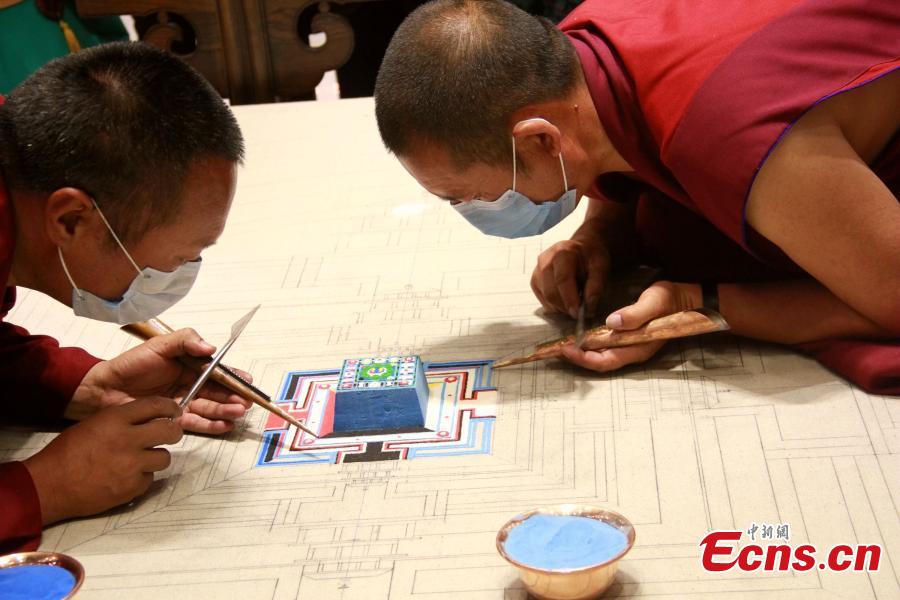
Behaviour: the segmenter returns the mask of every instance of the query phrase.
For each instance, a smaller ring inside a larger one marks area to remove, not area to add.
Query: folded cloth
[[[874,341],[847,339],[833,339],[806,343],[794,347],[800,351],[814,358],[819,362],[869,393],[883,395],[900,395],[900,341]]]

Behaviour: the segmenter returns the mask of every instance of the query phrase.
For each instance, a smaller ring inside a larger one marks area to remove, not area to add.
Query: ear
[[[75,188],[61,188],[51,193],[46,200],[44,211],[44,221],[45,229],[49,239],[57,246],[65,249],[69,247],[78,239],[90,234],[96,227],[97,216],[94,212],[91,197],[82,190]]]
[[[561,151],[562,139],[561,133],[557,126],[542,118],[536,117],[519,121],[513,126],[512,133],[516,141],[517,153],[524,157],[535,153],[548,154],[554,158],[558,157]]]

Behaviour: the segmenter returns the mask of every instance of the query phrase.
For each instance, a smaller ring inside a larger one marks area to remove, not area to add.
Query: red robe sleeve
[[[75,390],[88,371],[100,361],[79,348],[60,348],[56,340],[45,336],[33,336],[21,327],[2,321],[15,302],[15,288],[7,287],[15,243],[14,219],[2,177],[0,177],[0,284],[4,290],[0,306],[0,382],[3,420],[20,421],[54,420],[61,418]],[[29,472],[22,462],[0,463],[0,554],[37,549],[42,529],[42,520],[38,495]],[[0,95],[0,107],[6,102],[4,96]]]
[[[0,321],[0,380],[7,400],[4,404],[4,417],[14,421],[54,420],[61,418],[70,399],[88,370],[101,360],[78,348],[61,348],[55,339],[45,336],[30,335],[26,330],[13,324]],[[15,301],[15,289],[7,288],[0,316],[1,320]]]
[[[36,550],[40,542],[42,527],[42,520],[38,496],[29,472],[22,462],[0,463],[0,522],[0,555],[10,553]]]
[[[21,422],[60,419],[77,387],[88,371],[101,360],[78,348],[61,348],[52,337],[31,335],[23,328],[1,321],[15,300],[14,289],[7,288],[0,311],[0,380],[3,386],[3,399],[4,419]],[[32,479],[25,466],[19,462],[0,464],[0,554],[17,551],[34,550],[39,545],[42,526],[39,500]]]

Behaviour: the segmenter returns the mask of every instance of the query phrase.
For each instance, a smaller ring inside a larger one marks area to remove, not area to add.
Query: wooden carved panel
[[[145,33],[144,40],[176,54],[204,75],[223,96],[233,96],[229,84],[229,70],[225,58],[225,41],[218,3],[213,0],[76,0],[76,9],[82,17],[121,15],[155,16],[158,22]],[[190,53],[179,53],[180,45],[175,42],[181,42],[194,48]]]
[[[316,0],[264,0],[268,33],[268,47],[272,63],[273,81],[276,96],[282,99],[300,98],[311,92],[320,81],[324,73],[342,66],[349,59],[354,47],[354,39],[352,27],[344,17],[329,10],[332,3]],[[312,18],[311,32],[326,34],[326,41],[322,46],[313,48],[298,33],[298,23],[302,14],[309,8],[317,11]],[[337,0],[342,5],[343,0]]]
[[[341,67],[353,53],[354,39],[352,28],[345,18],[331,11],[331,5],[371,1],[362,0],[76,0],[76,9],[84,17],[119,15],[155,15],[156,21],[145,33],[143,39],[178,55],[204,75],[219,92],[236,104],[310,98],[325,72]],[[311,26],[312,32],[326,34],[326,43],[313,49],[299,33],[299,22],[305,10],[315,11]]]

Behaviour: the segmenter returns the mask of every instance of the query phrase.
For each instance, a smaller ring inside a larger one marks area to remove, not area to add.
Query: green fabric
[[[48,19],[40,13],[34,0],[25,0],[21,3],[0,10],[0,94],[7,94],[32,73],[52,59],[69,54],[69,49],[59,24]],[[64,19],[72,29],[83,48],[109,42],[128,39],[127,33],[118,16],[84,20],[75,15],[73,2],[67,1],[64,8]]]

